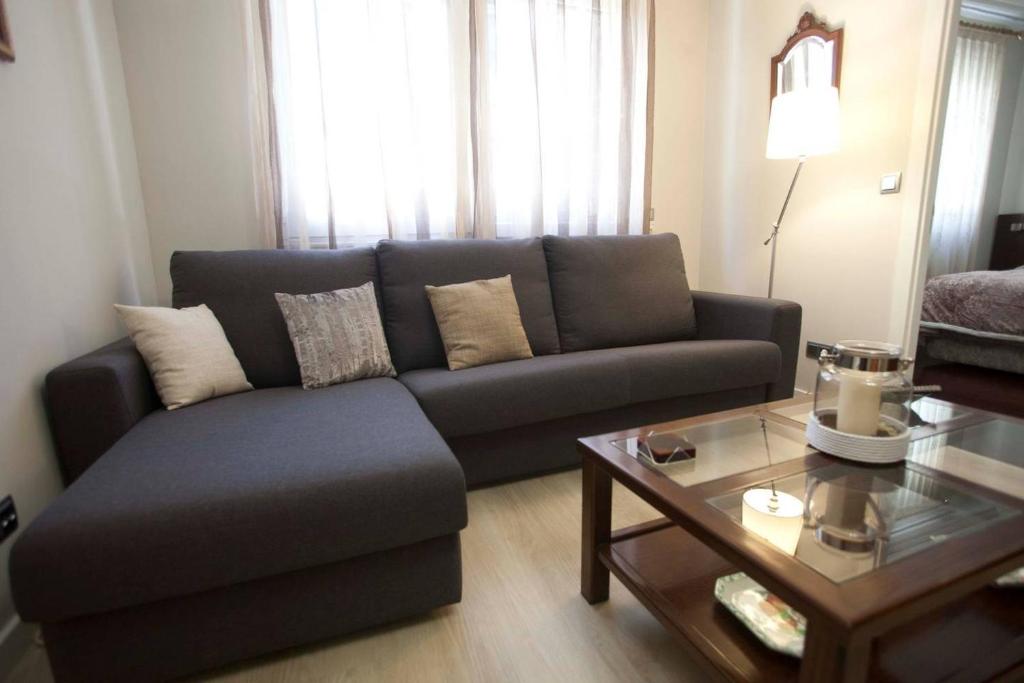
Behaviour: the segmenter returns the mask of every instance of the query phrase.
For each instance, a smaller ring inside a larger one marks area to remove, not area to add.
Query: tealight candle
[[[787,554],[791,555],[795,553],[803,526],[804,505],[802,500],[787,493],[770,489],[757,488],[746,491],[742,499],[742,526],[770,542]]]

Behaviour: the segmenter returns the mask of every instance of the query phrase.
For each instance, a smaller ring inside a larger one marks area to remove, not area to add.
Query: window
[[[640,233],[643,228],[647,100],[648,0],[270,0],[268,30],[276,158],[279,165],[280,243],[293,248],[332,248],[371,243],[383,238],[515,237],[545,234]]]

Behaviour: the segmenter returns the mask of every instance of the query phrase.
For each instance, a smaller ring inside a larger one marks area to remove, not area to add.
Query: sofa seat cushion
[[[457,532],[466,525],[465,485],[461,467],[408,391],[394,379],[376,378],[310,391],[294,388],[265,389],[216,399],[171,412],[159,411],[146,417],[108,451],[28,527],[12,549],[11,575],[14,598],[23,620],[51,622],[188,594],[342,560]]]
[[[480,434],[650,401],[763,385],[777,380],[780,367],[780,351],[774,343],[760,341],[679,341],[675,342],[579,352],[513,361],[454,371],[434,367],[400,374],[399,378],[418,399],[429,419],[446,438]]]
[[[445,368],[427,368],[400,374],[399,378],[417,398],[430,420],[446,438],[482,433],[621,406],[629,402],[628,368],[624,358],[609,350],[585,352],[535,357],[452,371]]]
[[[781,352],[776,344],[764,341],[736,340],[696,340],[655,344],[615,349],[627,363],[630,377],[630,402],[637,403],[769,384],[778,380],[781,364]]]

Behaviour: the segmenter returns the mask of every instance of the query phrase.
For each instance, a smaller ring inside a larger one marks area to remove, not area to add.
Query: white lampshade
[[[799,89],[778,95],[772,100],[766,150],[766,157],[772,159],[787,159],[827,154],[838,150],[840,139],[840,115],[838,90],[834,87],[816,87]]]
[[[803,501],[785,492],[775,492],[770,489],[747,489],[742,498],[741,524],[747,529],[767,540],[784,552],[790,555],[795,553],[803,526],[803,516],[804,508]]]

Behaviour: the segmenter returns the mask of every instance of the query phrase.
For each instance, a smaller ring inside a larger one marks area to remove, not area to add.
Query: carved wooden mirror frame
[[[832,85],[838,89],[840,85],[841,66],[842,62],[843,28],[829,30],[826,24],[818,19],[811,11],[803,13],[798,23],[796,31],[789,37],[781,51],[771,59],[771,82],[770,97],[775,98],[777,91],[779,66],[783,63],[790,51],[803,40],[810,37],[818,37],[827,42],[833,42]]]

